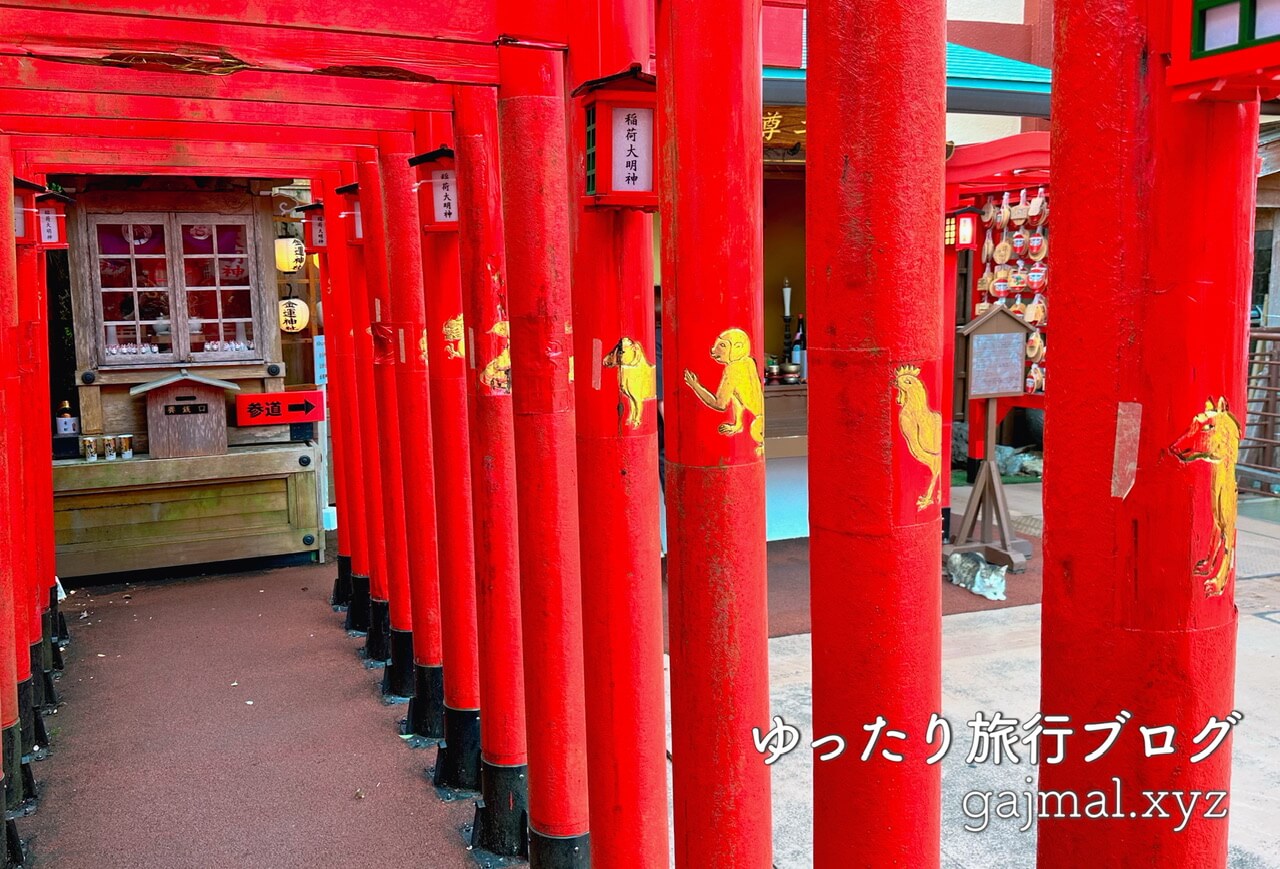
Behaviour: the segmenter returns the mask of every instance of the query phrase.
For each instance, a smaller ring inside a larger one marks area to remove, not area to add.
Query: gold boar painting
[[[1187,429],[1170,448],[1176,458],[1185,464],[1206,463],[1210,470],[1209,502],[1212,518],[1212,529],[1205,554],[1193,567],[1193,576],[1202,582],[1205,595],[1211,597],[1223,594],[1234,567],[1235,559],[1237,509],[1237,487],[1235,470],[1241,436],[1240,423],[1231,412],[1225,397],[1219,397],[1216,403],[1211,399],[1207,400],[1203,410],[1195,415]]]

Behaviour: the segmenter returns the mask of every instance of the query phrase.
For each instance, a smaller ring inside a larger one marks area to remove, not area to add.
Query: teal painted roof
[[[1046,68],[953,43],[946,43],[947,88],[1010,91],[1035,94],[1046,94],[1050,93],[1051,71]],[[766,67],[764,73],[765,80],[806,80],[805,69]]]

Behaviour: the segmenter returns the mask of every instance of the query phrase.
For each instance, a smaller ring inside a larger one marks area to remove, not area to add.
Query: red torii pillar
[[[1041,712],[1071,718],[1048,726],[1071,729],[1062,763],[1040,763],[1039,791],[1075,790],[1082,804],[1079,817],[1038,817],[1038,860],[1041,867],[1082,866],[1121,851],[1156,866],[1225,867],[1227,860],[1226,802],[1212,797],[1230,788],[1231,736],[1206,758],[1194,759],[1213,739],[1202,734],[1212,715],[1223,722],[1233,709],[1237,615],[1235,593],[1235,461],[1246,408],[1245,387],[1259,102],[1174,102],[1167,78],[1172,8],[1190,16],[1190,4],[1160,4],[1136,0],[1057,4],[1052,138],[1055,281],[1059,287],[1108,286],[1105,318],[1083,295],[1065,295],[1055,304],[1052,424],[1046,428],[1045,537]],[[1185,826],[1145,816],[1144,790],[1203,795]],[[1123,711],[1132,714],[1106,755],[1086,763],[1099,735],[1082,733],[1088,723],[1115,723]],[[1172,753],[1162,753],[1165,737],[1155,733],[1151,757],[1138,727],[1175,727]],[[1105,818],[1087,810],[1096,788],[1106,792]],[[1056,740],[1046,735],[1040,750],[1052,754]]]
[[[420,215],[432,215],[423,239],[423,273],[434,450],[441,609],[441,636],[446,666],[444,677],[444,731],[433,778],[437,786],[476,790],[480,784],[480,690],[477,630],[475,552],[472,528],[472,505],[465,360],[466,341],[459,253],[456,175],[453,150],[437,142],[452,138],[447,115],[432,114],[418,134],[416,145],[429,149],[411,160],[422,176],[419,189]],[[451,223],[434,213],[434,171],[447,171],[454,187],[455,213]],[[410,724],[417,718],[416,699],[410,710]]]
[[[353,591],[345,625],[350,631],[368,631],[366,648],[374,660],[385,660],[386,648],[387,552],[378,433],[380,425],[374,374],[372,327],[364,262],[365,258],[363,228],[366,219],[359,208],[358,182],[335,188],[347,207],[338,213],[347,219],[335,222],[332,228],[341,232],[334,245],[347,244],[345,250],[353,342],[354,375],[357,389],[354,395],[358,412],[355,419],[359,432],[364,493],[366,538],[369,558],[369,574],[365,576],[352,572]]]
[[[373,595],[368,650],[370,660],[395,659],[391,665],[394,672],[412,673],[412,623],[400,411],[396,369],[399,347],[393,319],[387,257],[385,213],[379,163],[376,157],[358,162],[359,196],[365,240],[363,261],[372,341],[373,384],[376,396],[377,417],[376,432],[382,496],[382,525],[387,565],[385,602]],[[380,645],[379,620],[386,627],[385,646]],[[384,679],[384,693],[394,693],[402,685],[389,685]]]
[[[810,377],[809,463],[813,696],[813,737],[864,738],[864,727],[885,720],[879,746],[866,762],[856,748],[828,761],[816,759],[831,747],[815,748],[814,859],[816,866],[899,865],[923,868],[940,865],[941,769],[927,763],[926,733],[932,714],[941,714],[941,488],[948,484],[941,440],[942,252],[945,116],[945,10],[943,1],[877,5],[872,16],[855,0],[812,0],[809,16],[809,121],[806,223]],[[887,193],[911,190],[912,209],[874,207]],[[886,294],[891,272],[911,275],[910,287]]]
[[[43,620],[40,600],[45,594],[37,577],[38,567],[36,547],[24,540],[16,546],[15,599],[16,633],[20,643],[18,666],[18,693],[25,763],[48,744],[41,710],[45,704],[45,681],[42,663]],[[20,395],[32,395],[33,343],[27,319],[31,314],[31,287],[38,278],[37,251],[32,239],[16,248],[17,280],[12,301],[16,323],[12,332],[17,361],[17,385]],[[35,472],[33,468],[33,435],[30,415],[17,415],[14,451],[18,460],[12,467],[11,481],[15,487],[16,498],[14,518],[25,515],[33,499]],[[24,771],[24,784],[29,785],[27,797],[34,797],[34,782],[28,766]],[[41,449],[36,455],[45,455]]]
[[[0,746],[3,750],[3,779],[7,809],[19,809],[27,796],[24,786],[29,774],[21,762],[24,754],[18,699],[18,663],[30,654],[18,638],[18,551],[22,546],[14,519],[24,514],[19,488],[14,478],[15,465],[21,462],[19,419],[20,396],[17,373],[18,351],[16,342],[18,277],[13,228],[13,165],[7,137],[0,136],[0,490],[0,507],[6,512],[5,521],[0,522],[0,619]],[[22,851],[13,821],[5,824],[5,853],[11,862],[21,862]]]
[[[342,210],[342,201],[333,191],[337,185],[332,177],[319,178],[316,201],[302,209],[303,219],[310,230],[305,235],[320,253],[325,332],[325,349],[330,387],[327,391],[331,431],[339,529],[338,573],[332,598],[334,607],[352,607],[355,597],[354,586],[357,576],[362,578],[362,605],[367,611],[369,566],[367,514],[365,500],[359,420],[360,408],[357,393],[346,237],[341,220],[335,216]],[[321,225],[323,229],[323,246],[315,243]],[[344,540],[349,554],[341,554]]]
[[[629,386],[653,377],[655,343],[651,214],[634,209],[578,209],[574,249],[573,296],[580,520],[583,576],[582,592],[585,677],[592,861],[600,866],[645,868],[666,865],[669,858],[663,647],[663,607],[658,503],[661,495],[655,464],[658,420],[656,394]],[[574,86],[627,69],[650,55],[652,20],[647,0],[607,0],[593,5],[568,56]],[[585,142],[575,132],[571,162],[571,200],[576,204],[585,193]],[[583,109],[576,103],[569,108],[575,131]],[[607,118],[599,128],[610,136]]]
[[[333,465],[334,499],[337,522],[337,573],[330,599],[331,605],[337,610],[345,610],[351,603],[354,550],[363,543],[356,540],[364,531],[356,526],[356,514],[352,508],[352,492],[349,477],[352,464],[350,394],[344,387],[339,369],[350,361],[343,357],[340,345],[344,339],[341,315],[335,311],[340,305],[335,299],[332,260],[327,249],[327,238],[323,247],[316,244],[313,233],[317,223],[323,223],[323,202],[326,186],[321,179],[312,179],[314,202],[302,208],[303,235],[308,253],[315,255],[319,264],[321,301],[324,317],[324,351],[327,381],[325,388],[327,419],[332,450],[329,460]]]
[[[520,485],[517,490],[522,612],[530,776],[529,795],[530,866],[587,867],[590,863],[577,476],[573,391],[570,226],[564,68],[560,52],[504,46],[499,48],[499,107],[502,191],[509,282],[515,447]]]
[[[468,398],[481,702],[484,718],[481,730],[481,796],[474,825],[473,844],[502,856],[527,854],[527,763],[519,552],[516,524],[516,474],[510,370],[510,331],[501,183],[499,178],[496,92],[489,87],[456,87],[454,119],[459,181],[460,249],[468,374]]]
[[[760,0],[718,5],[694,0],[661,0],[658,5],[658,39],[661,177],[663,309],[667,463],[668,576],[676,866],[681,869],[717,866],[762,869],[772,866],[770,774],[754,744],[752,727],[768,728],[769,709],[762,373],[763,287]]]
[[[46,298],[44,290],[43,245],[38,242],[35,228],[27,241],[17,247],[18,281],[17,285],[19,370],[22,395],[31,399],[37,408],[46,408],[46,413],[30,412],[22,414],[23,440],[21,473],[23,497],[31,533],[21,548],[28,584],[29,610],[28,636],[37,740],[42,746],[48,741],[41,710],[58,703],[53,676],[53,628],[49,591],[53,575],[53,553],[47,550],[46,540],[52,544],[52,463],[40,460],[49,452],[46,446],[50,437],[47,358]],[[37,508],[46,503],[48,511]]]
[[[402,452],[404,510],[406,527],[411,605],[410,634],[393,626],[392,658],[383,684],[388,693],[413,697],[418,729],[427,737],[443,737],[443,666],[441,640],[433,439],[429,390],[425,299],[421,287],[422,264],[421,225],[414,181],[416,174],[407,162],[414,154],[411,133],[380,134],[380,161],[387,241],[385,251],[395,343],[395,367]],[[407,657],[397,654],[395,642],[410,642]]]

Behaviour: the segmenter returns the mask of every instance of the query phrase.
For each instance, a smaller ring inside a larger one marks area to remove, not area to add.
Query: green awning
[[[946,43],[947,82],[947,110],[954,112],[1048,117],[1052,73],[1049,69],[954,43]],[[797,105],[805,103],[806,69],[766,67],[764,71],[764,103],[774,105]]]

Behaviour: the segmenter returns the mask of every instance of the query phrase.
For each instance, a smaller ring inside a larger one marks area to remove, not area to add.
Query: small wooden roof
[[[443,146],[434,150],[409,158],[408,163],[412,168],[422,164],[444,159],[454,159],[455,153],[452,149],[446,146]]]
[[[190,373],[185,367],[179,371],[157,380],[135,386],[130,389],[130,395],[140,395],[161,387],[184,381],[190,381],[217,388],[233,391],[240,391],[240,386],[235,383]]]
[[[607,87],[612,87],[624,90],[634,90],[653,91],[656,87],[656,75],[644,71],[640,63],[633,63],[626,69],[611,75],[585,82],[576,88],[570,95],[574,97]]]
[[[1027,333],[1034,331],[1034,327],[1029,325],[1003,304],[994,304],[987,312],[967,324],[961,331],[962,335],[967,336],[975,333],[986,334],[1003,334],[1020,332]]]

